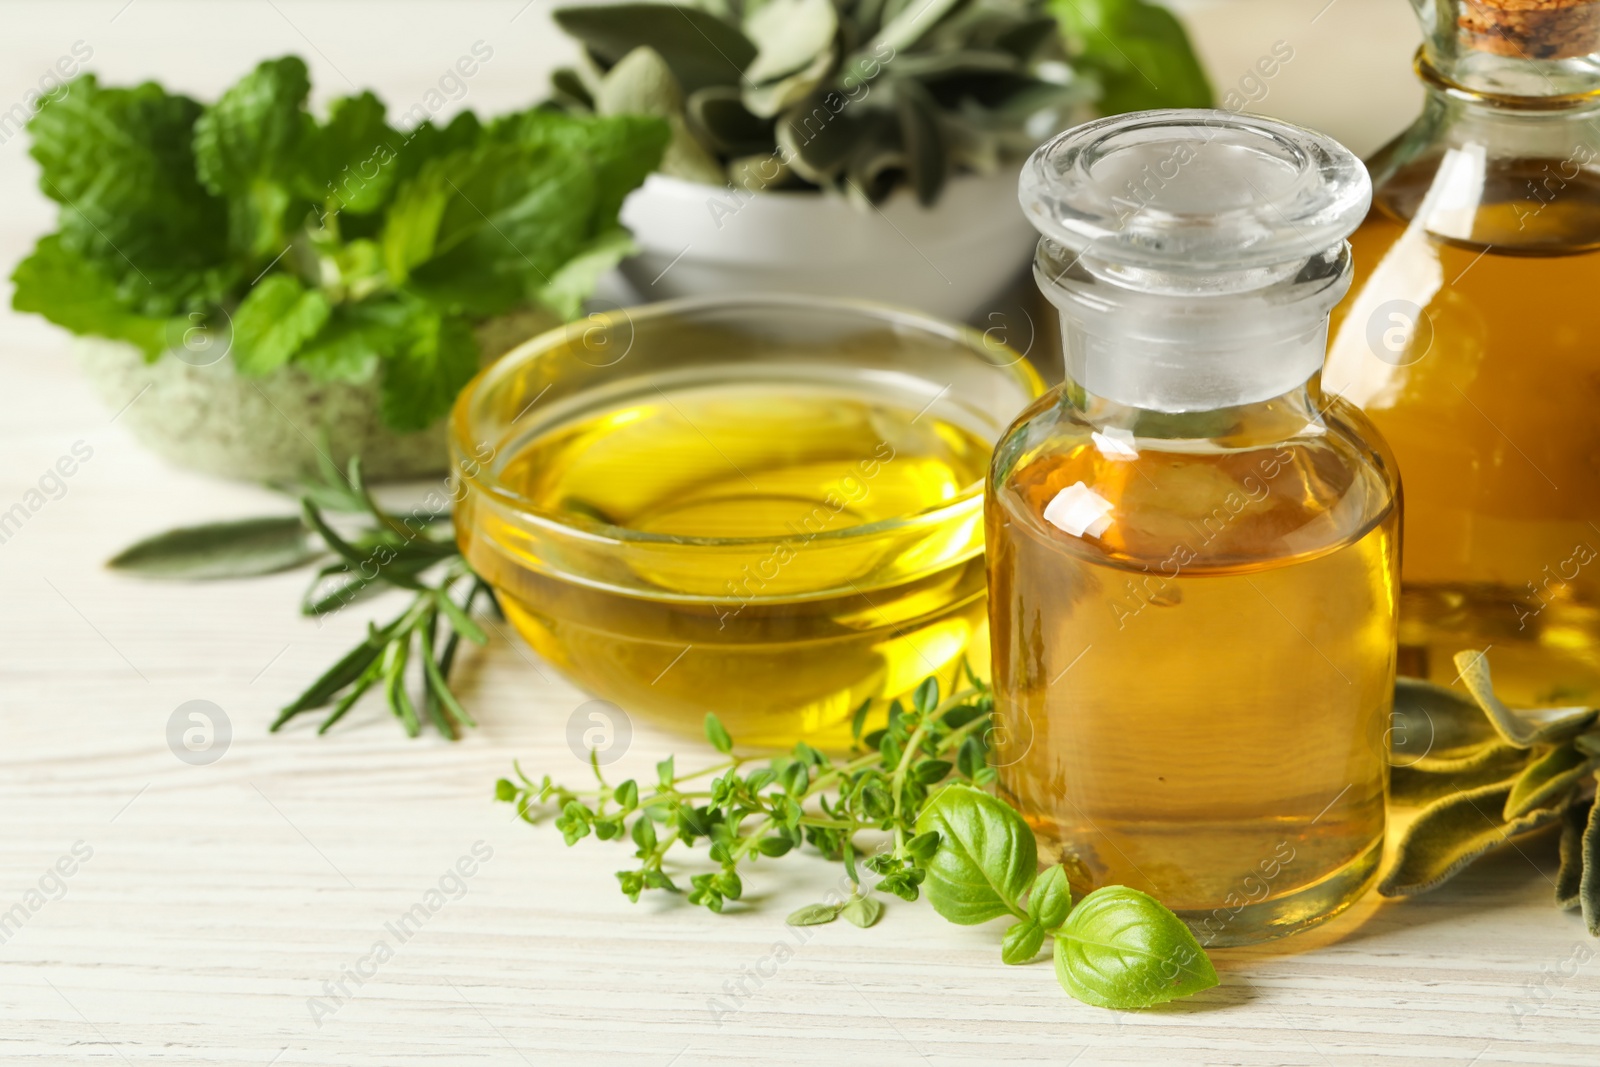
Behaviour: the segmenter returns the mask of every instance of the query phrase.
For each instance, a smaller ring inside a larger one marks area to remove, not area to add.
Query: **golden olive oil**
[[[625,709],[645,708],[683,730],[698,732],[706,711],[715,709],[735,738],[751,744],[845,743],[851,715],[865,699],[903,695],[930,673],[950,681],[970,644],[987,658],[981,508],[975,496],[992,450],[984,439],[938,414],[936,388],[901,374],[775,375],[759,381],[667,381],[545,428],[507,451],[498,479],[533,508],[588,532],[598,556],[622,561],[622,571],[587,567],[581,579],[527,536],[521,553],[487,547],[518,543],[518,536],[485,508],[466,541],[469,560],[500,593],[508,618],[539,653],[585,688]]]
[[[1076,892],[1118,883],[1148,891],[1188,920],[1204,944],[1242,943],[1324,918],[1348,903],[1375,871],[1382,843],[1387,782],[1385,743],[1393,662],[1396,514],[1371,467],[1342,462],[1319,444],[1164,451],[1086,442],[1022,457],[995,491],[987,517],[997,693],[1003,695],[995,755],[1003,792],[1035,825],[1044,861],[1065,863]],[[1077,536],[1044,517],[1053,499],[1076,484],[1100,501],[1080,518],[1103,517]]]
[[[1457,677],[1452,654],[1463,649],[1490,649],[1497,690],[1511,703],[1529,706],[1600,701],[1600,363],[1591,312],[1600,283],[1600,180],[1560,160],[1534,160],[1492,169],[1469,224],[1471,240],[1441,239],[1410,219],[1428,190],[1431,166],[1415,177],[1403,171],[1380,189],[1372,214],[1352,238],[1357,279],[1336,316],[1324,386],[1360,406],[1383,433],[1398,459],[1405,493],[1405,534],[1400,637],[1402,671],[1449,685]],[[1381,334],[1395,314],[1396,346],[1387,351]],[[1567,176],[1553,193],[1551,175]]]

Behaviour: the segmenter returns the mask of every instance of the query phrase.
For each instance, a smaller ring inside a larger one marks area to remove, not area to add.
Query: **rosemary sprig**
[[[110,566],[151,577],[184,580],[244,577],[273,573],[310,562],[321,563],[300,601],[303,615],[327,617],[376,592],[397,587],[413,593],[411,604],[383,625],[369,623],[366,637],[285,706],[270,727],[274,732],[299,714],[331,706],[317,733],[326,733],[368,692],[380,688],[391,711],[409,735],[419,735],[424,720],[453,740],[475,724],[447,682],[462,638],[482,646],[488,637],[470,615],[480,597],[498,612],[493,593],[460,556],[446,512],[416,509],[401,517],[380,507],[364,482],[359,458],[342,472],[324,457],[319,479],[293,486],[273,486],[299,499],[300,515],[238,520],[177,529],[141,541],[115,556]],[[418,699],[412,697],[412,684],[419,684]],[[337,525],[328,515],[344,516]]]

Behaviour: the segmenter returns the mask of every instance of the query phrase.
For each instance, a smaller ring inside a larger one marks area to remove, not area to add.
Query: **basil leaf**
[[[1007,929],[1002,944],[1002,961],[1009,965],[1018,965],[1030,962],[1038,953],[1043,943],[1046,932],[1036,919],[1029,918],[1014,924]]]
[[[927,866],[923,888],[936,911],[947,920],[962,925],[974,925],[1008,914],[1023,914],[1019,903],[1036,875],[1037,847],[1032,831],[1017,811],[984,791],[956,782],[932,795],[915,824],[918,834],[938,832],[941,842]]]
[[[1027,913],[1046,930],[1054,930],[1064,922],[1071,908],[1071,892],[1064,866],[1057,864],[1043,871],[1036,879],[1027,902]]]
[[[1512,789],[1511,780],[1454,793],[1426,807],[1402,836],[1394,864],[1377,886],[1383,896],[1404,896],[1422,893],[1441,884],[1483,854],[1505,842],[1511,836],[1543,826],[1559,817],[1557,808],[1539,808],[1510,821],[1502,817]]]
[[[215,523],[175,529],[136,542],[109,560],[107,566],[153,578],[176,580],[207,580],[256,576],[288,569],[323,555],[323,550],[313,544],[299,517],[271,517]]]
[[[1217,973],[1187,926],[1174,914],[1149,895],[1125,886],[1106,886],[1083,897],[1056,934],[1054,954],[1057,977],[1066,992],[1087,1004],[1117,1009],[1148,1007],[1214,987],[1218,982]]]
[[[865,928],[871,927],[881,915],[883,908],[882,902],[873,897],[858,897],[846,904],[841,912],[843,917],[858,927]]]

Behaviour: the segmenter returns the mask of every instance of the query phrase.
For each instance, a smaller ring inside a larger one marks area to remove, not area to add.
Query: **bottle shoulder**
[[[1233,571],[1320,555],[1359,538],[1394,514],[1400,490],[1395,463],[1381,436],[1363,414],[1342,400],[1317,396],[1310,411],[1285,403],[1277,410],[1227,410],[1152,418],[1149,412],[1125,426],[1102,420],[1063,399],[1060,386],[1025,412],[997,447],[989,481],[990,503],[1002,520],[1017,523],[1032,536],[1058,542],[1065,550],[1096,555],[1106,562],[1137,568],[1182,555],[1190,571]]]

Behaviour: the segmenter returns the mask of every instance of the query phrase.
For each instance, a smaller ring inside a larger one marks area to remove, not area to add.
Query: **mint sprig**
[[[475,323],[532,304],[563,318],[575,317],[599,275],[633,249],[617,219],[622,200],[657,164],[670,134],[664,121],[637,116],[584,117],[536,108],[483,121],[466,111],[441,128],[427,121],[405,132],[386,123],[382,101],[369,92],[334,100],[320,122],[306,107],[311,83],[302,60],[289,56],[263,62],[208,106],[150,83],[133,88],[103,87],[87,73],[47,99],[29,125],[43,193],[60,204],[58,232],[45,237],[15,271],[13,304],[77,333],[131,342],[155,360],[198,327],[208,336],[229,336],[235,366],[250,377],[297,365],[323,380],[365,381],[380,374],[382,420],[395,431],[419,430],[437,421],[480,365]]]

